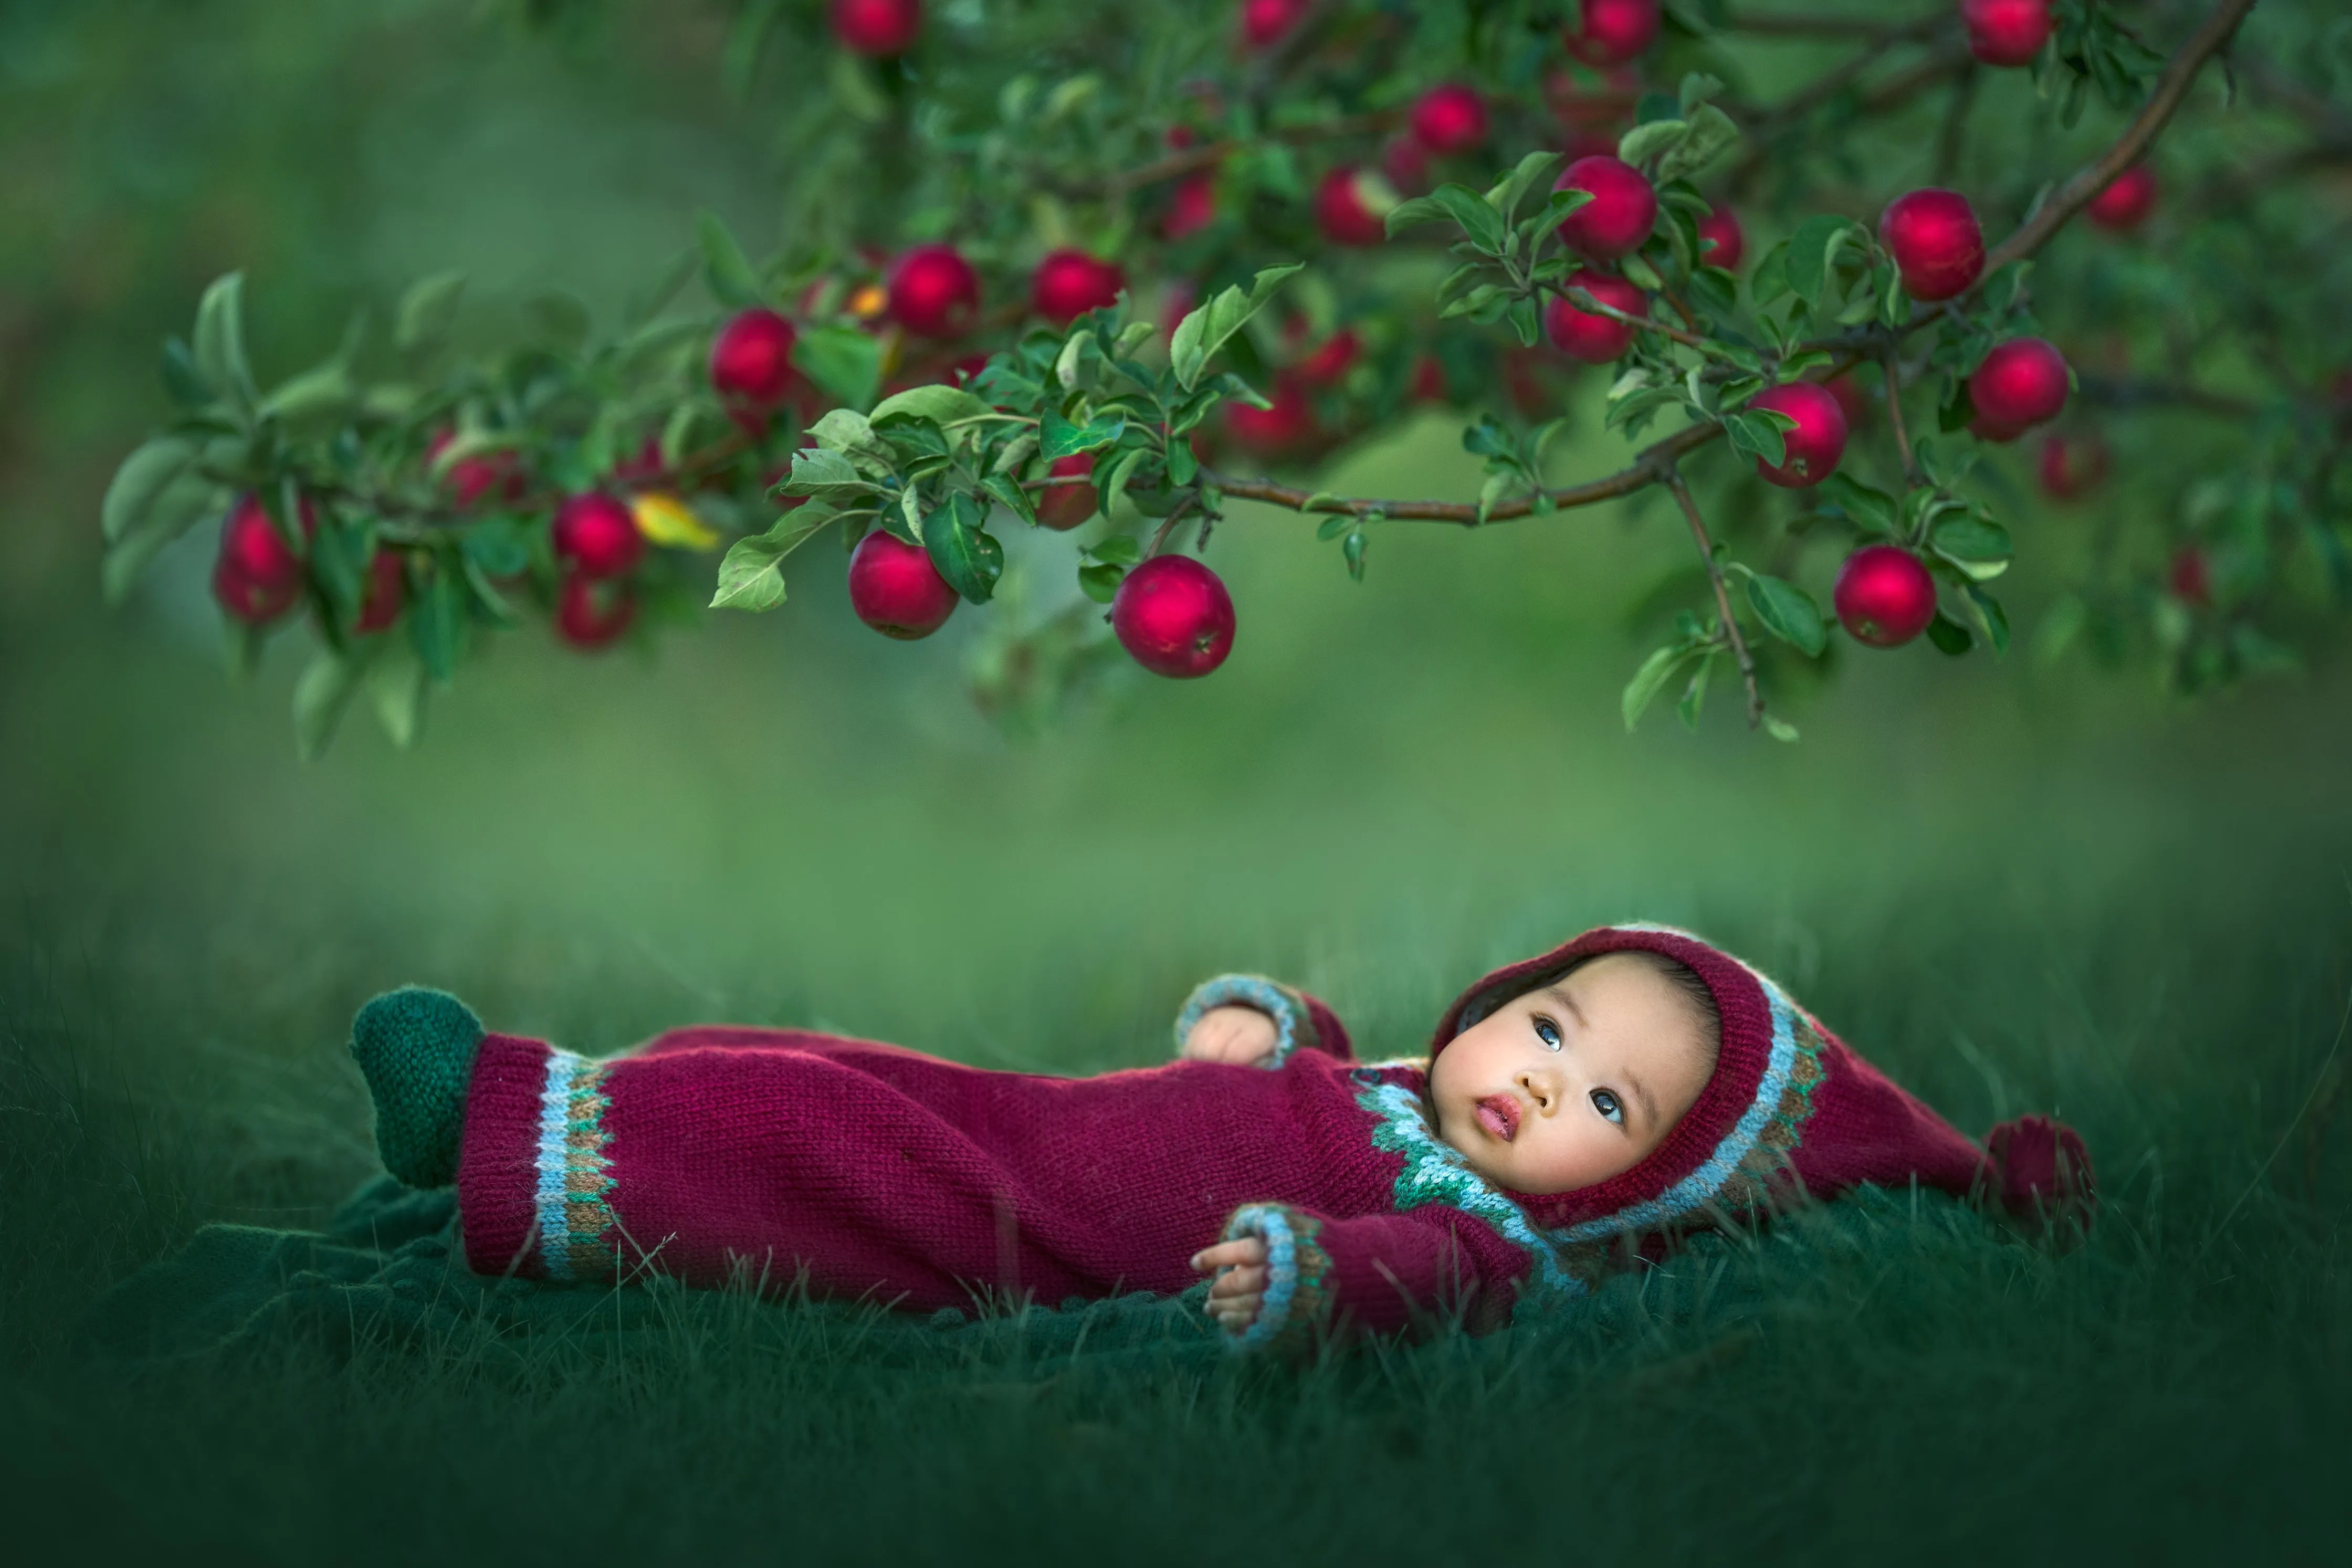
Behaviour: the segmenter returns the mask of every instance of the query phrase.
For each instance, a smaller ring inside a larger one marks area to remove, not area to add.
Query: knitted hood
[[[1717,1068],[1692,1108],[1652,1154],[1631,1169],[1595,1186],[1553,1195],[1510,1194],[1532,1222],[1560,1243],[1601,1243],[1762,1210],[1803,1195],[1824,1198],[1863,1183],[1897,1187],[1914,1181],[1957,1195],[1993,1198],[2021,1218],[2063,1211],[2086,1223],[2095,1200],[2088,1155],[2073,1130],[2037,1116],[1997,1126],[1983,1145],[1972,1141],[1856,1054],[1760,973],[1688,933],[1650,924],[1596,928],[1549,952],[1494,971],[1466,989],[1444,1014],[1431,1042],[1432,1059],[1464,1030],[1582,959],[1614,951],[1643,950],[1677,960],[1699,975],[1713,995],[1723,1026]]]

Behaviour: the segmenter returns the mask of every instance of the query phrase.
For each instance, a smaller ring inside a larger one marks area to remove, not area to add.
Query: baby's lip
[[[1476,1119],[1484,1130],[1499,1140],[1507,1143],[1514,1139],[1519,1124],[1521,1113],[1518,1103],[1514,1096],[1505,1093],[1495,1093],[1481,1099],[1475,1105]]]

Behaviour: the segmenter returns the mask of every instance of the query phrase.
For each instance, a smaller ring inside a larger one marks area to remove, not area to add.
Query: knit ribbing
[[[361,1009],[353,1020],[351,1047],[372,1092],[378,1151],[387,1171],[408,1186],[425,1188],[445,1186],[455,1181],[468,1080],[484,1029],[478,1019],[454,996],[426,988],[406,987],[377,996]]]

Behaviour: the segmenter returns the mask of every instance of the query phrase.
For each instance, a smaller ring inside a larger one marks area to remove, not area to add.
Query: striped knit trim
[[[534,1211],[541,1260],[551,1280],[571,1281],[612,1273],[605,1237],[614,1227],[607,1196],[614,1184],[604,1152],[610,1139],[602,1124],[608,1102],[603,1086],[609,1066],[551,1047],[540,1104]]]
[[[1351,1076],[1364,1087],[1355,1098],[1376,1120],[1370,1137],[1376,1147],[1402,1155],[1403,1163],[1393,1186],[1392,1200],[1398,1213],[1431,1204],[1444,1204],[1475,1217],[1530,1256],[1531,1269],[1514,1310],[1515,1315],[1585,1293],[1588,1286],[1571,1270],[1552,1239],[1538,1229],[1517,1203],[1472,1168],[1463,1154],[1439,1138],[1430,1123],[1423,1092],[1408,1083],[1381,1081],[1370,1070],[1359,1070]]]
[[[1268,1278],[1256,1315],[1246,1329],[1228,1336],[1229,1346],[1237,1352],[1305,1348],[1330,1309],[1330,1258],[1318,1240],[1320,1223],[1314,1217],[1284,1205],[1248,1205],[1235,1211],[1223,1233],[1226,1241],[1255,1236],[1266,1243]]]
[[[1266,1014],[1275,1023],[1278,1033],[1275,1050],[1263,1064],[1268,1070],[1279,1069],[1288,1061],[1304,1036],[1309,1043],[1314,1040],[1313,1024],[1293,994],[1275,981],[1257,975],[1232,974],[1213,977],[1195,988],[1180,1012],[1174,1029],[1175,1042],[1180,1052],[1192,1029],[1208,1010],[1220,1005],[1246,1005]]]

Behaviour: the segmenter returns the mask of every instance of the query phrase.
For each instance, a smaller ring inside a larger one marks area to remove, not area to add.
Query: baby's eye
[[[1561,1049],[1562,1038],[1556,1025],[1549,1019],[1538,1017],[1533,1020],[1534,1030],[1538,1038],[1554,1052]]]
[[[1613,1092],[1605,1089],[1595,1089],[1591,1093],[1591,1101],[1597,1112],[1606,1119],[1622,1126],[1624,1120],[1622,1103]]]

